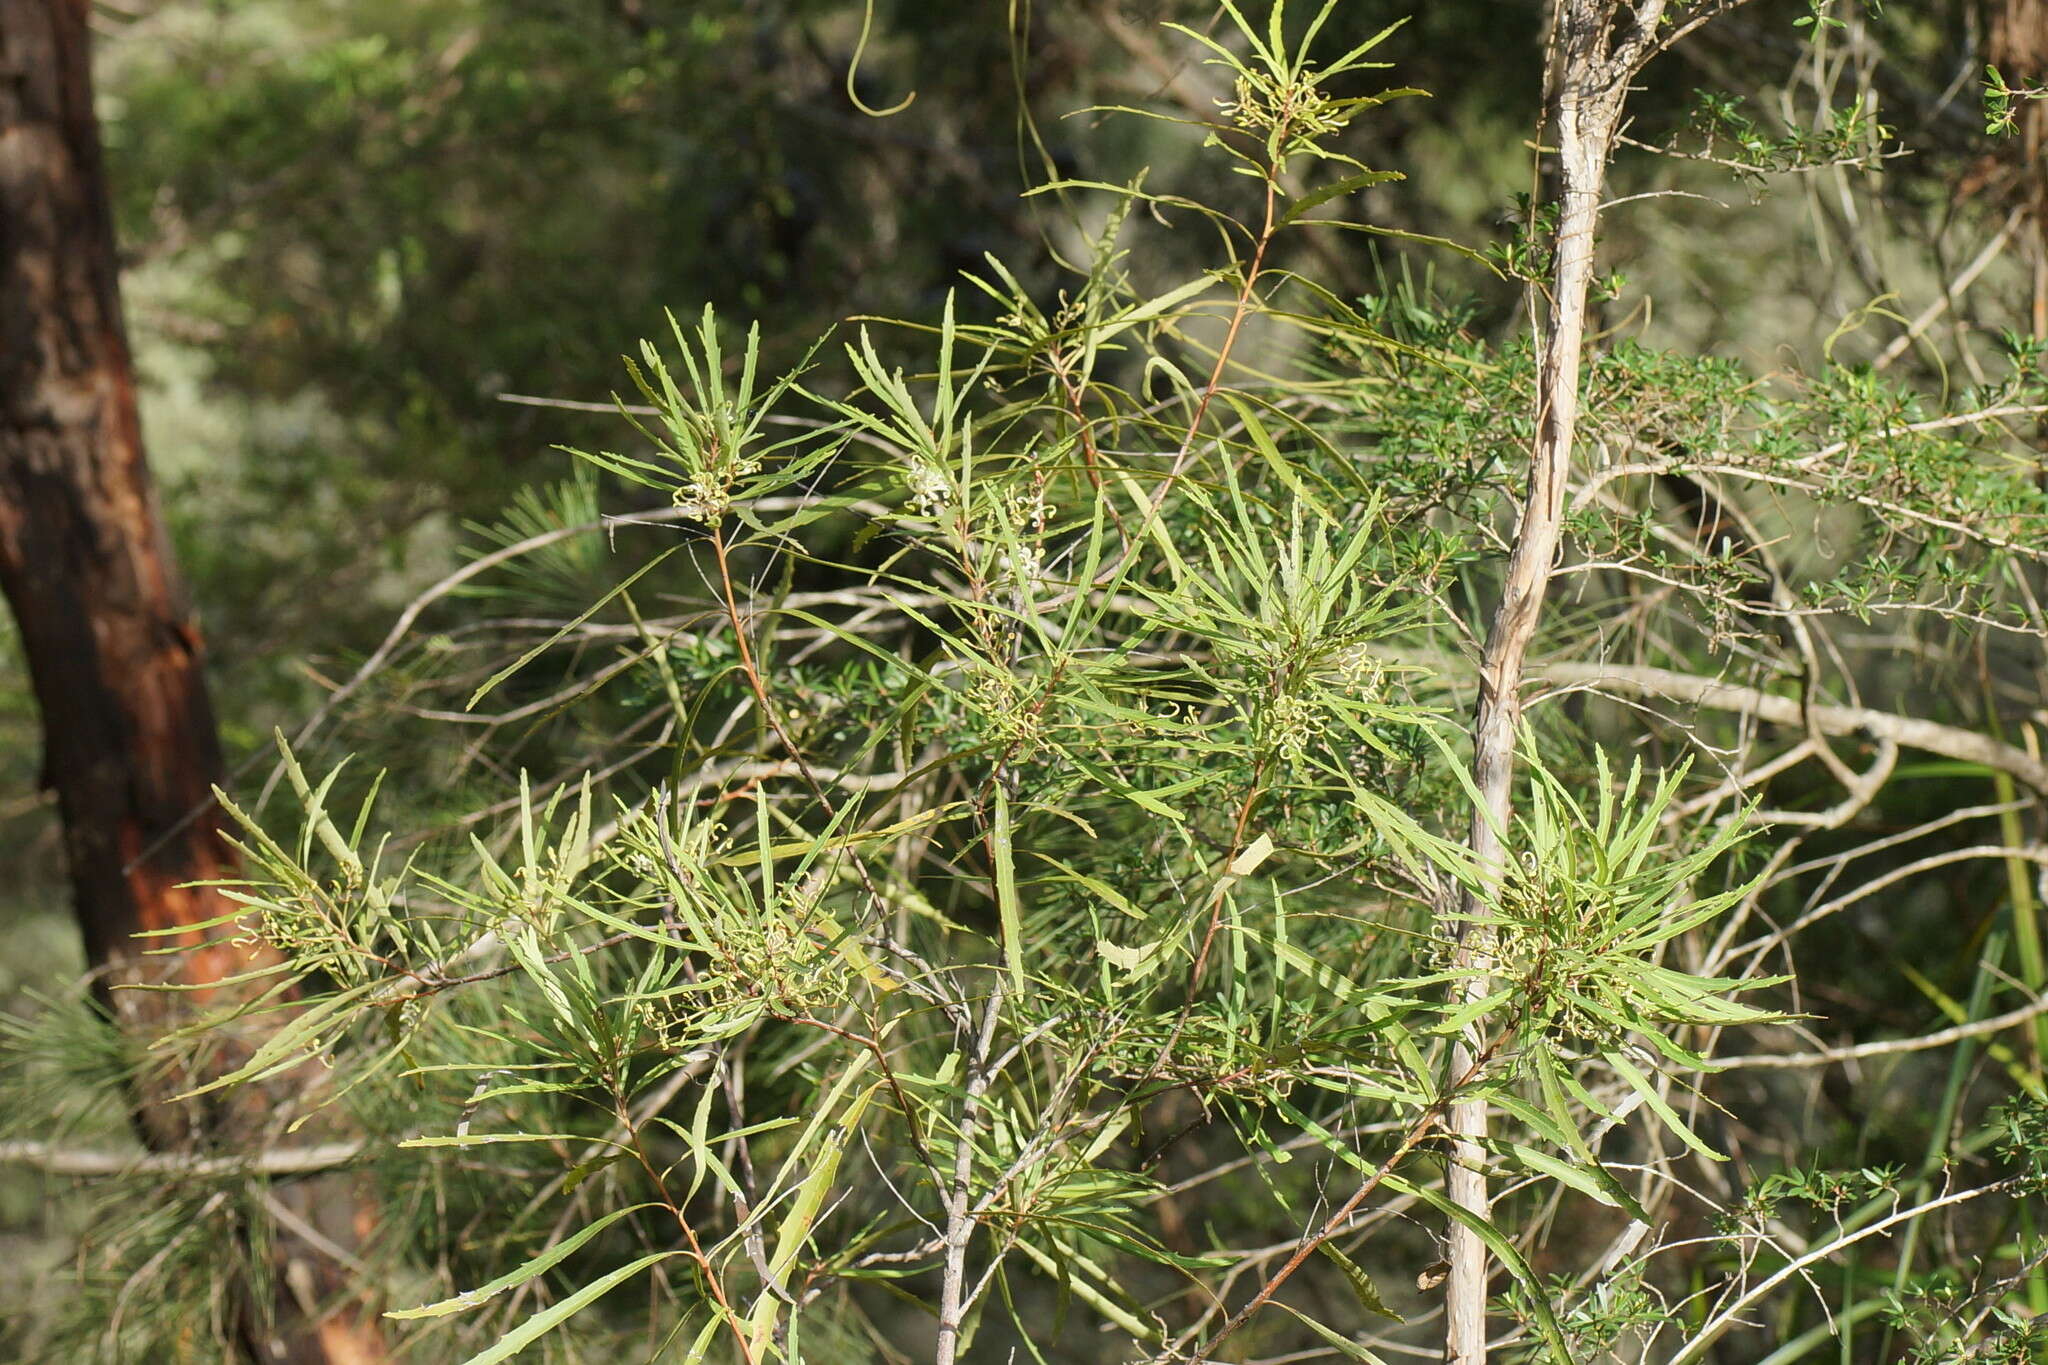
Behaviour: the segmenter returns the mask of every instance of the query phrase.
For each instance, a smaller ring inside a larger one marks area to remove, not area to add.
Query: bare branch
[[[31,1141],[0,1142],[0,1165],[24,1166],[53,1175],[84,1177],[141,1174],[201,1177],[307,1174],[352,1165],[372,1152],[372,1144],[361,1140],[254,1151],[225,1156],[206,1156],[176,1152],[112,1151],[73,1148],[63,1144]]]
[[[2048,794],[2048,764],[2015,747],[1962,728],[1862,707],[1818,703],[1805,709],[1799,700],[1716,679],[1648,666],[1554,661],[1531,669],[1532,678],[1557,684],[1664,698],[1692,705],[1748,715],[1768,723],[1804,729],[1809,721],[1824,734],[1842,736],[1857,734],[2005,772],[2040,793]]]
[[[1720,1311],[1689,1339],[1681,1351],[1672,1358],[1671,1365],[1694,1365],[1727,1330],[1740,1322],[1743,1313],[1773,1292],[1787,1280],[1853,1244],[1943,1208],[2012,1188],[2018,1182],[2006,1181],[1979,1188],[1957,1191],[1896,1211],[1882,1219],[1823,1244],[1795,1258],[1755,1284]]]
[[[1847,1061],[1936,1049],[1967,1039],[1994,1034],[2048,1013],[2048,996],[2044,996],[2006,1013],[1909,1038],[1884,1040],[1809,1053],[1748,1055],[1715,1059],[1716,1069],[1793,1069],[1832,1065]]]
[[[982,1099],[994,1072],[988,1061],[1000,1015],[1003,994],[1000,982],[992,987],[970,1061],[955,1146],[952,1189],[946,1195],[945,1251],[935,1365],[954,1365],[965,1315],[971,1306],[966,1290],[966,1257],[975,1224],[971,1208],[974,1139],[980,1116]]]

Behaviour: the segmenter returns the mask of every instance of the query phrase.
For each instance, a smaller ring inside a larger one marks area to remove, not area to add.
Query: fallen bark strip
[[[2048,796],[2048,763],[2020,749],[1971,730],[1868,708],[1819,703],[1807,710],[1798,699],[1716,679],[1656,667],[1597,663],[1549,662],[1531,668],[1529,678],[1556,684],[1660,698],[1710,709],[1747,714],[1769,723],[1804,729],[1808,722],[1829,736],[1865,735],[1906,747],[2005,772],[2037,792]]]

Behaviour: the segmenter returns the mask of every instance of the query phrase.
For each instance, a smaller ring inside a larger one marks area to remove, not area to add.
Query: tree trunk
[[[2014,163],[2017,197],[2025,206],[2033,228],[2034,285],[2031,331],[2037,336],[2048,335],[2048,168],[2043,165],[2044,149],[2048,149],[2048,101],[2024,99],[2017,110],[2019,138],[2006,155]],[[1987,60],[2014,87],[2039,88],[2048,77],[2048,0],[2005,0],[1993,10],[1987,41]]]
[[[1481,866],[1498,877],[1508,856],[1503,843],[1511,822],[1521,686],[1563,529],[1566,494],[1579,407],[1580,372],[1601,197],[1629,83],[1654,48],[1666,0],[1633,0],[1618,21],[1619,0],[1560,0],[1553,10],[1554,126],[1543,140],[1556,146],[1562,183],[1544,330],[1535,396],[1537,424],[1528,487],[1482,660],[1473,731],[1473,782],[1480,799],[1470,826],[1470,844]],[[1459,1221],[1447,1230],[1446,1361],[1451,1365],[1486,1365],[1489,1264],[1485,1242],[1471,1226]],[[1448,1198],[1476,1222],[1490,1221],[1490,1199],[1485,1170],[1489,1115],[1485,1099],[1467,1099],[1452,1105],[1448,1125],[1453,1140],[1445,1187]],[[1469,999],[1488,994],[1494,964],[1490,929],[1476,920],[1487,908],[1468,896],[1456,960]],[[1484,1040],[1473,1035],[1452,1048],[1450,1074],[1461,1083],[1477,1075],[1487,1051]]]
[[[85,0],[0,0],[0,588],[15,614],[46,734],[43,780],[57,795],[78,920],[100,989],[120,1028],[144,1042],[255,989],[230,982],[275,960],[215,929],[140,940],[135,934],[204,924],[236,909],[215,887],[191,885],[234,873],[212,788],[224,773],[202,667],[199,633],[180,586],[143,455],[91,86]],[[274,1276],[280,1303],[251,1303],[243,1345],[255,1360],[364,1363],[384,1359],[373,1314],[343,1298],[345,1278],[331,1257],[294,1231],[280,1230]],[[272,1010],[207,1039],[207,1056],[136,1088],[137,1127],[156,1149],[249,1145],[270,1136],[282,1111],[276,1095],[250,1090],[223,1101],[172,1103],[169,1097],[209,1068],[245,1055],[278,1014]],[[361,1202],[340,1175],[265,1192],[303,1225],[344,1249],[360,1241]],[[173,992],[130,988],[164,982],[204,989]],[[286,1075],[284,1090],[304,1087],[309,1077]]]

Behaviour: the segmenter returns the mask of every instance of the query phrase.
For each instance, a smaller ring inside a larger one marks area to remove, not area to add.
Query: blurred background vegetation
[[[94,6],[100,91],[149,447],[203,622],[230,761],[260,779],[273,726],[294,730],[377,643],[404,602],[480,550],[546,526],[577,494],[519,500],[519,489],[571,476],[558,444],[600,448],[617,439],[612,416],[507,401],[507,394],[603,403],[635,341],[712,302],[726,318],[759,318],[771,367],[789,363],[825,327],[858,315],[930,317],[959,274],[993,252],[1049,299],[1062,283],[1052,255],[1079,253],[1103,206],[1024,192],[1056,175],[1121,183],[1142,172],[1213,204],[1241,193],[1180,127],[1074,110],[1165,101],[1207,114],[1226,92],[1156,27],[1162,17],[1208,26],[1216,11],[1197,0],[881,0],[857,71],[863,7],[840,0],[111,0]],[[1616,272],[1597,329],[1772,371],[1787,359],[1876,359],[1994,237],[2029,185],[2009,146],[1987,138],[1978,98],[1994,4],[1957,0],[1864,7],[1816,58],[1806,0],[1748,5],[1650,70],[1612,179],[1614,200],[1651,195],[1608,215],[1601,265]],[[1530,0],[1348,0],[1334,23],[1357,36],[1408,19],[1386,50],[1394,81],[1427,89],[1353,129],[1356,155],[1408,177],[1353,201],[1364,219],[1485,249],[1514,242],[1531,191],[1544,7]],[[348,702],[307,748],[309,769],[347,752],[415,774],[384,818],[409,829],[469,810],[517,769],[603,765],[624,729],[589,714],[450,729],[407,690],[452,665],[473,598],[435,607],[436,634]],[[35,710],[6,625],[0,622],[0,1011],[78,971],[54,809],[37,794]],[[1517,289],[1447,252],[1335,233],[1303,245],[1320,280],[1362,297],[1406,279],[1470,301],[1468,328],[1502,336],[1523,326]],[[1886,364],[1935,388],[1966,381],[2005,328],[2028,330],[2038,290],[2025,242],[1992,258],[1961,301]],[[1962,995],[1974,964],[1930,939],[2001,874],[1993,867],[1944,902],[1878,907],[1813,974],[1821,989],[1878,1014],[1911,1003],[1897,983],[1856,969],[1873,933],[1897,956],[1956,963]],[[46,1178],[0,1174],[0,1324],[84,1226],[88,1205],[45,1204]],[[1910,152],[1877,165],[1780,176],[1778,166],[1840,134],[1839,111],[1864,107]],[[1858,1090],[1834,1072],[1807,1120],[1814,1148],[1850,1150],[1875,1119],[1915,1097]],[[1209,249],[1191,222],[1141,224],[1131,261],[1142,283],[1184,279]],[[585,537],[546,562],[565,601],[591,601],[607,581],[602,541]],[[1968,793],[1933,781],[1908,788],[1929,810],[1986,799],[1978,780]],[[1652,155],[1679,138],[1694,159]]]

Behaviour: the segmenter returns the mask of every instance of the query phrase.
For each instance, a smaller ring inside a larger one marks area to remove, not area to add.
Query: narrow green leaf
[[[1402,173],[1390,171],[1365,171],[1322,186],[1301,196],[1293,201],[1277,225],[1283,227],[1301,220],[1305,214],[1326,202],[1375,185],[1406,179]]]
[[[544,1273],[575,1252],[608,1227],[631,1214],[660,1206],[650,1202],[636,1204],[610,1212],[568,1237],[561,1240],[506,1274],[482,1286],[443,1300],[409,1309],[386,1311],[383,1317],[405,1320],[439,1317],[471,1309]]]
[[[1549,1301],[1549,1293],[1511,1240],[1486,1218],[1455,1204],[1440,1189],[1411,1181],[1390,1172],[1382,1181],[1391,1190],[1414,1197],[1473,1231],[1502,1263],[1531,1292],[1526,1296],[1541,1335],[1552,1354],[1555,1365],[1575,1365],[1574,1358]]]
[[[516,1329],[485,1350],[464,1360],[461,1365],[497,1365],[565,1322],[604,1294],[653,1265],[686,1254],[679,1249],[652,1253],[613,1270],[566,1298],[528,1319]]]
[[[1715,1151],[1702,1141],[1658,1092],[1655,1082],[1618,1053],[1603,1053],[1604,1060],[1629,1087],[1637,1093],[1668,1129],[1696,1153],[1716,1162],[1727,1161],[1727,1157]]]
[[[993,779],[992,821],[989,838],[1004,956],[1013,992],[1020,995],[1025,991],[1027,978],[1024,968],[1022,916],[1015,876],[1015,855],[1007,783],[1004,774],[999,770]]]
[[[1318,1251],[1338,1266],[1362,1307],[1367,1313],[1399,1322],[1406,1321],[1403,1317],[1387,1308],[1368,1274],[1330,1239],[1318,1244]]]

